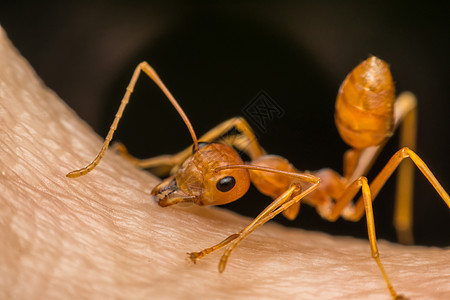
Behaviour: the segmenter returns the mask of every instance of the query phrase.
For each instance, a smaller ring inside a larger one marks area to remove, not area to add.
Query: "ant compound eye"
[[[198,142],[198,145],[199,149],[200,149],[209,144],[208,142]],[[192,149],[192,153],[195,153],[195,145],[193,145]]]
[[[222,178],[217,182],[216,186],[219,191],[223,192],[227,192],[231,190],[235,185],[236,181],[234,177],[230,176],[227,176]]]

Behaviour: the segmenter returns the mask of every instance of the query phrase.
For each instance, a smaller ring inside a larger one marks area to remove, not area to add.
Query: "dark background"
[[[314,170],[329,166],[341,173],[343,152],[348,148],[341,140],[334,125],[334,103],[339,85],[350,70],[372,53],[390,63],[398,91],[411,90],[417,95],[419,102],[418,153],[427,163],[445,188],[450,191],[450,146],[448,139],[450,104],[450,57],[450,27],[447,7],[438,6],[432,2],[411,4],[405,1],[380,1],[363,4],[358,1],[323,1],[319,3],[279,1],[260,1],[258,5],[245,1],[226,5],[219,2],[212,4],[205,1],[168,1],[163,3],[136,1],[50,2],[19,1],[1,5],[0,22],[15,45],[30,62],[47,85],[54,90],[101,135],[105,136],[133,71],[139,61],[148,60],[184,108],[199,136],[224,120],[243,114],[244,107],[263,89],[285,112],[283,116],[269,121],[264,131],[257,130],[258,139],[268,152],[286,157],[300,170]],[[116,135],[139,158],[180,151],[192,142],[180,118],[151,81],[141,78]],[[416,171],[414,225],[417,244],[450,246],[450,215],[447,207],[423,176]],[[287,222],[280,216],[276,220],[287,225],[345,235],[366,236],[365,219],[357,223],[340,220],[332,223],[322,220],[313,209],[304,205],[295,222]],[[395,233],[392,224],[395,182],[392,177],[373,204],[378,237],[395,241]],[[246,215],[255,216],[271,201],[253,190],[242,199],[227,206]],[[373,178],[398,148],[398,138],[396,134],[387,145],[369,177]]]

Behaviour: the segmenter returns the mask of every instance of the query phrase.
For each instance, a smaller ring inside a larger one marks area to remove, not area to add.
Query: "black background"
[[[445,188],[450,189],[450,146],[448,139],[450,104],[449,72],[450,26],[447,7],[437,6],[432,2],[411,4],[405,1],[381,1],[363,4],[358,1],[323,1],[319,2],[260,1],[258,5],[251,2],[209,3],[205,1],[168,1],[163,3],[132,1],[72,1],[50,2],[19,1],[1,5],[0,22],[15,45],[30,62],[47,85],[53,89],[102,136],[106,134],[133,70],[140,61],[145,60],[151,64],[183,107],[199,136],[224,120],[243,114],[244,107],[263,89],[285,112],[283,116],[268,122],[265,131],[257,130],[259,140],[268,152],[286,157],[300,170],[313,170],[329,167],[342,172],[342,155],[348,147],[341,141],[334,124],[334,103],[339,85],[351,69],[372,53],[390,63],[398,91],[411,90],[419,97],[418,151]],[[138,158],[178,152],[190,144],[190,137],[180,118],[151,81],[141,78],[116,135]],[[450,246],[450,215],[447,207],[423,176],[416,171],[414,225],[417,244]],[[281,216],[275,219],[283,224],[344,235],[366,236],[365,220],[355,223],[341,220],[332,223],[322,220],[313,209],[304,205],[295,222],[287,222]],[[392,224],[395,180],[391,178],[374,203],[377,237],[395,241],[395,234]],[[269,199],[252,190],[244,198],[227,206],[246,215],[255,216],[269,203]],[[398,148],[398,137],[393,136],[369,175],[369,181]]]

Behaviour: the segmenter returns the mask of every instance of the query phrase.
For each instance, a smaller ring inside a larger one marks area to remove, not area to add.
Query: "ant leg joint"
[[[143,68],[143,67],[148,65],[147,61],[144,61],[140,62],[138,66],[139,68]]]
[[[409,152],[413,151],[408,147],[406,145],[404,148],[403,146],[400,150],[400,152],[407,155],[408,153]]]

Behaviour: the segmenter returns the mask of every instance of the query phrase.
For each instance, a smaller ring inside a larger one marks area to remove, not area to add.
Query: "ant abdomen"
[[[393,125],[393,109],[395,97],[395,89],[389,67],[386,62],[374,56],[372,56],[361,63],[347,76],[341,85],[336,102],[335,121],[339,132],[343,140],[348,144],[354,148],[361,149],[371,146],[378,145],[392,135]]]

